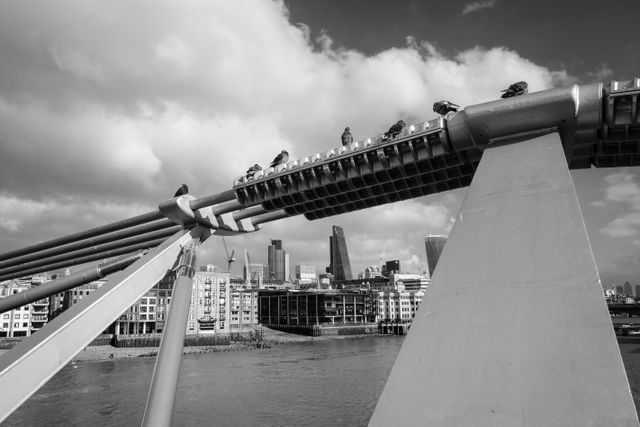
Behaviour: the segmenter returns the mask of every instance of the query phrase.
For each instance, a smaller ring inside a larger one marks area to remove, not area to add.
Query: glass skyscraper
[[[282,240],[271,240],[271,244],[268,248],[268,263],[269,275],[264,279],[268,281],[278,281],[283,282],[287,280],[289,276],[289,255],[282,248]]]
[[[330,271],[333,275],[334,280],[352,280],[353,278],[350,263],[344,232],[342,227],[333,225],[332,228],[332,235],[329,239],[330,255],[330,265],[329,267]]]
[[[425,239],[425,243],[427,260],[428,266],[429,276],[432,277],[441,254],[447,239],[447,235],[428,235]]]

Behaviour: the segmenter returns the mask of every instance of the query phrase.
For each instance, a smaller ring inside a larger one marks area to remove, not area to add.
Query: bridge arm
[[[47,324],[35,334],[25,339],[0,358],[0,390],[12,390],[0,399],[0,422],[10,415],[13,411],[51,378],[99,334],[105,329],[157,282],[174,266],[182,246],[196,238],[205,239],[210,232],[197,227],[191,230],[185,229],[178,232],[126,269],[112,276],[106,284]]]

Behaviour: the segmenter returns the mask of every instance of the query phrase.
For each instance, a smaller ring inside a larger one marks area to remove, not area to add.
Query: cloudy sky
[[[340,134],[347,124],[357,140],[380,133],[400,118],[410,123],[435,118],[430,105],[442,97],[466,105],[496,99],[500,90],[517,80],[527,80],[532,91],[575,83],[629,79],[640,74],[640,36],[636,29],[640,6],[638,0],[618,0],[614,2],[485,0],[481,1],[250,1],[101,1],[71,0],[59,2],[9,0],[0,3],[0,252],[151,211],[184,181],[197,197],[225,191],[253,163],[265,165],[284,148],[296,159],[340,145]],[[383,259],[400,259],[404,271],[418,271],[424,260],[424,235],[448,233],[465,189],[311,222],[299,217],[265,225],[262,231],[249,236],[228,238],[228,245],[240,253],[246,246],[255,262],[265,262],[269,239],[282,239],[293,265],[313,262],[321,272],[328,263],[328,237],[333,223],[345,228],[354,273]],[[637,168],[577,171],[573,175],[603,283],[640,282],[640,178]],[[225,266],[224,247],[219,239],[210,239],[202,248],[200,262]]]

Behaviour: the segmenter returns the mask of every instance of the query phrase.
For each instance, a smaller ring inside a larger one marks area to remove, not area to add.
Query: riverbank
[[[363,338],[372,336],[371,334],[363,335],[350,335],[306,336],[278,331],[265,328],[263,331],[263,340],[264,346],[261,348],[257,346],[255,342],[246,342],[234,343],[227,345],[205,346],[191,346],[183,348],[183,354],[198,354],[218,352],[265,350],[273,346],[298,342],[321,341]],[[128,359],[142,357],[156,357],[158,351],[158,347],[115,347],[104,345],[102,346],[92,346],[84,348],[73,360],[73,362],[95,362],[118,359]]]

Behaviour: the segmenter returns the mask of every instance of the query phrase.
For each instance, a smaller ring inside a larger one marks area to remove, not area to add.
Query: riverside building
[[[326,290],[314,292],[294,291],[260,291],[258,295],[259,301],[259,322],[266,326],[272,325],[276,326],[302,326],[348,324],[353,324],[373,322],[375,313],[368,312],[367,295],[363,293],[353,292],[345,292]]]
[[[230,331],[230,274],[216,271],[213,265],[202,266],[194,275],[188,318],[186,328],[186,334],[212,334]],[[175,277],[175,273],[171,272],[167,275],[122,314],[116,322],[114,331],[118,335],[140,335],[162,333],[171,304]]]
[[[48,322],[48,317],[49,298],[44,298],[34,302],[4,313],[0,314],[0,337],[24,337],[29,336],[44,326]],[[0,298],[6,297],[12,295],[28,290],[35,286],[39,286],[49,281],[50,278],[43,276],[35,276],[29,279],[14,279],[0,284]]]
[[[417,291],[402,291],[378,292],[376,293],[378,311],[375,320],[385,322],[408,323],[412,321],[424,296],[424,290]]]
[[[0,330],[0,337],[25,337],[31,335],[31,305],[26,305],[6,312],[1,315]],[[0,298],[2,298],[22,292],[30,289],[31,285],[15,279],[4,283],[0,287]]]

